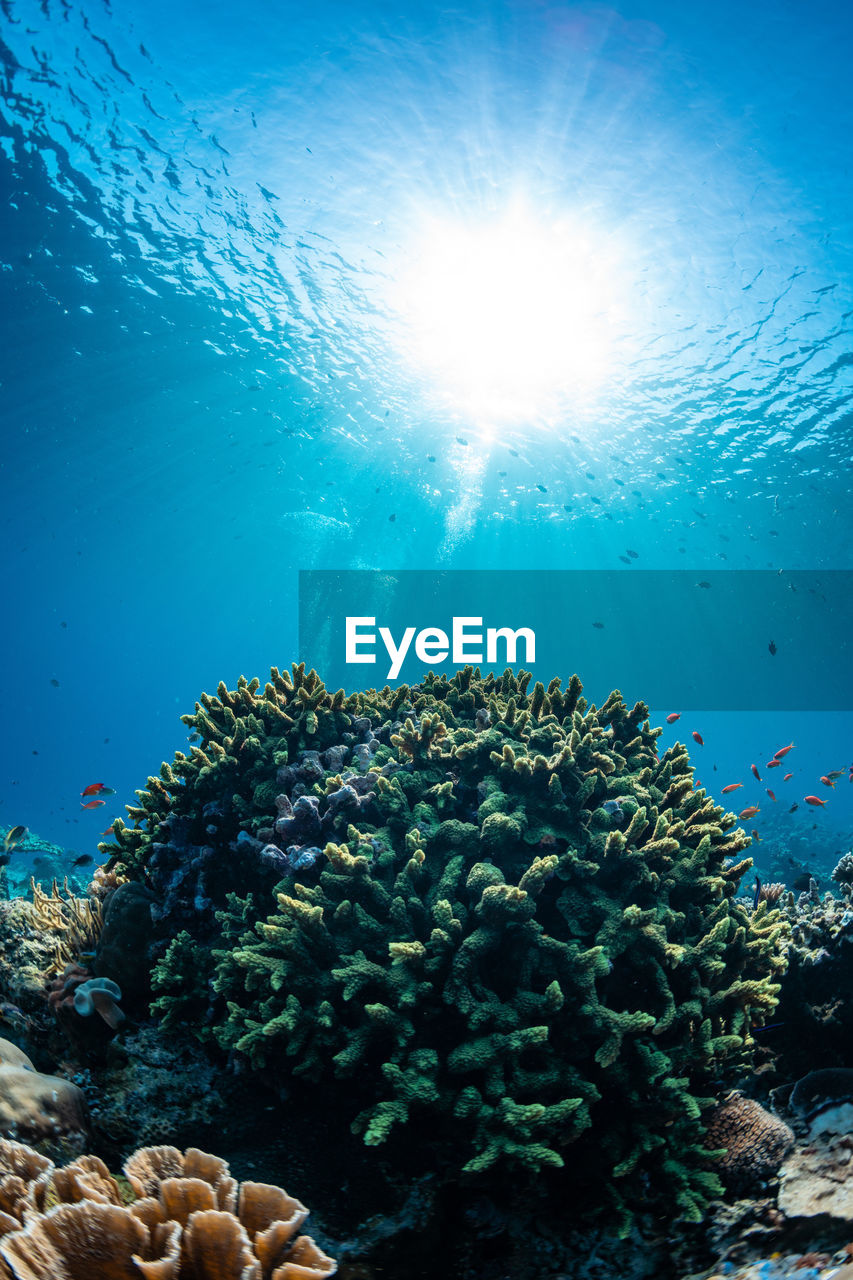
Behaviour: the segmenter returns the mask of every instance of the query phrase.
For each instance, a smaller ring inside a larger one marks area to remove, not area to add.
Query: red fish
[[[762,781],[757,767],[754,763],[750,767],[753,774],[758,781]]]
[[[835,785],[834,781],[828,776],[821,776],[820,782],[826,786],[834,789]]]
[[[749,806],[739,813],[738,817],[741,819],[745,819],[753,817],[760,811],[758,806],[752,805],[754,806]]]
[[[91,809],[105,805],[105,801],[100,799],[96,799],[80,805],[82,809]]]
[[[792,741],[792,743],[774,753],[774,759],[779,760],[783,759],[787,755],[789,751],[793,749],[795,744]]]
[[[791,779],[794,773],[790,772],[783,776],[783,781],[787,781]]]
[[[112,822],[109,827],[99,834],[105,836],[114,833],[114,826]]]
[[[810,805],[822,807],[826,805],[827,801],[819,798],[816,796],[804,796],[804,802]]]
[[[738,783],[728,785],[722,788],[721,794],[727,794],[732,792],[742,787],[744,784]]]
[[[671,724],[675,722],[680,719],[681,713],[670,713],[666,718],[666,723]]]
[[[105,784],[101,783],[95,783],[89,785],[80,793],[82,797],[93,795],[97,795],[102,791],[106,789]]]
[[[768,788],[766,792],[773,802],[775,803],[777,798],[772,790]]]
[[[692,735],[693,739],[700,745],[704,746],[704,742],[702,736],[697,732],[693,730]]]
[[[769,769],[770,768],[780,767],[782,762],[780,759],[775,758],[768,762],[767,762],[765,767]]]

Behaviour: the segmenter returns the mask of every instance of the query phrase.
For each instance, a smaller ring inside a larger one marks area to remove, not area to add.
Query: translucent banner
[[[614,688],[653,707],[701,708],[707,710],[850,710],[853,706],[851,667],[853,627],[853,571],[763,571],[301,571],[299,581],[299,658],[320,672],[329,688],[355,689],[416,682],[427,669],[449,672],[470,663],[484,670],[527,669],[544,682],[578,673],[589,699],[599,702]]]

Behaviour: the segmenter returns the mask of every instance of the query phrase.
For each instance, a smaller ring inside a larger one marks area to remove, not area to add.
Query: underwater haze
[[[853,280],[853,104],[848,83],[853,17],[844,3],[565,4],[526,0],[463,4],[129,3],[3,0],[0,248],[2,300],[4,700],[0,824],[21,825],[76,854],[95,853],[100,833],[188,735],[179,720],[203,690],[298,660],[297,573],[305,569],[648,569],[813,571],[853,569],[851,287]],[[701,757],[702,783],[717,791],[794,739],[798,773],[778,799],[771,829],[809,841],[818,861],[848,848],[853,814],[850,653],[825,673],[837,709],[790,713],[784,689],[766,714],[653,706],[653,722],[683,711],[663,741],[681,736]],[[768,632],[755,664],[780,660],[806,671],[813,658]],[[621,646],[610,683],[638,699],[629,644]],[[80,791],[98,779],[116,791],[114,802],[82,812]],[[666,664],[679,624],[647,608]],[[687,658],[722,685],[712,648]],[[575,670],[569,633],[561,677]],[[771,804],[756,782],[749,801]],[[818,779],[844,770],[832,789]]]

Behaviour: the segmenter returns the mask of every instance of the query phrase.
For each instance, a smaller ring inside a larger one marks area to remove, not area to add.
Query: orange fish
[[[774,753],[774,760],[782,760],[786,754],[787,755],[789,751],[793,749],[795,744],[792,741],[792,743]]]
[[[680,719],[681,713],[670,713],[666,718],[666,723],[671,724],[675,722]]]
[[[834,789],[835,785],[834,781],[828,776],[820,776],[820,782],[826,786]]]
[[[726,786],[722,788],[721,794],[727,794],[732,792],[742,787],[744,785],[739,783],[737,784],[731,784]]]
[[[773,791],[769,788],[765,791],[774,803],[776,802],[776,797]]]
[[[753,774],[758,781],[762,781],[760,775],[756,765],[752,764],[750,767]]]
[[[822,807],[826,805],[827,801],[819,798],[816,796],[804,796],[804,802],[813,806],[820,806]]]
[[[111,823],[109,827],[99,834],[105,836],[114,833],[114,825]]]
[[[80,805],[82,809],[91,809],[105,805],[105,801],[100,799],[96,799]]]
[[[783,776],[783,781],[787,781],[791,779],[794,773],[790,772]]]
[[[782,762],[781,759],[775,758],[768,762],[767,762],[765,767],[769,769],[770,768],[780,767]]]
[[[751,832],[752,838],[755,842],[761,842],[759,834],[757,830],[754,830]]]
[[[704,742],[702,736],[697,732],[693,730],[692,735],[693,739],[700,745],[704,746]]]
[[[99,794],[101,791],[106,789],[105,784],[101,783],[95,783],[89,785],[80,793],[82,797]]]
[[[760,810],[758,806],[752,805],[754,806],[749,806],[739,813],[738,817],[741,819],[746,819],[755,816]]]

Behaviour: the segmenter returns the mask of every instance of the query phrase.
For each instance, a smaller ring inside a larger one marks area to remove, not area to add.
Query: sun
[[[612,362],[614,342],[624,319],[617,256],[612,242],[568,217],[550,218],[536,215],[526,203],[520,201],[491,219],[424,218],[394,284],[391,303],[400,320],[399,343],[409,364],[448,406],[481,425],[549,419],[567,404],[581,405],[603,385]]]

